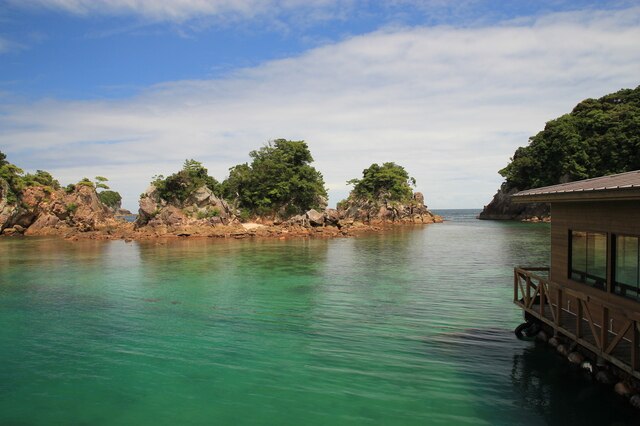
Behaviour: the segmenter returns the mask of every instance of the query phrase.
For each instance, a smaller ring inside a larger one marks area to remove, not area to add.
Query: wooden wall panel
[[[640,201],[611,201],[609,202],[585,202],[553,203],[551,207],[552,220],[551,229],[551,264],[550,279],[558,284],[567,285],[576,288],[585,288],[586,293],[594,292],[603,293],[599,290],[590,288],[586,285],[569,280],[569,231],[574,230],[602,232],[612,234],[635,235],[640,237]],[[571,284],[576,284],[581,287],[577,287]]]

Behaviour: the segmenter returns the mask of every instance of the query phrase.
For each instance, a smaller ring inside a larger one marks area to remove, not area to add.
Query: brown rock
[[[325,221],[325,216],[314,209],[310,210],[306,212],[306,217],[311,225],[312,226],[323,226]]]
[[[10,227],[12,228],[6,228],[2,231],[2,235],[8,236],[12,236],[16,234],[18,232],[14,229],[16,228]]]
[[[325,219],[325,224],[329,225],[330,226],[335,226],[340,227],[340,215],[337,209],[328,209],[330,208],[326,209],[324,213]]]
[[[614,387],[614,391],[619,395],[623,396],[624,397],[630,397],[634,392],[633,388],[628,384],[624,382],[617,382]]]
[[[25,235],[41,235],[50,234],[54,233],[56,226],[60,223],[60,219],[56,216],[50,213],[46,213],[39,216],[33,224],[26,230]]]
[[[573,364],[580,365],[584,362],[584,356],[578,352],[571,352],[568,356],[568,360]]]

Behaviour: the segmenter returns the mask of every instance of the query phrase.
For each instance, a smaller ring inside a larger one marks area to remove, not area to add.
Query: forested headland
[[[516,150],[509,164],[498,172],[506,179],[490,204],[486,206],[480,215],[480,219],[526,219],[543,220],[549,216],[549,207],[545,204],[511,204],[510,195],[518,191],[640,169],[640,85],[634,89],[624,89],[604,96],[598,99],[586,99],[574,107],[572,111],[546,123],[544,129],[529,139],[529,144]]]

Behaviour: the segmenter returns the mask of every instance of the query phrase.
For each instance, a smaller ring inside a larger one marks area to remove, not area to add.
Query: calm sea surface
[[[330,240],[254,241],[182,240],[167,243],[67,242],[55,239],[0,239],[0,424],[172,425],[217,424],[334,425],[345,424],[486,425],[585,425],[634,424],[636,413],[609,391],[584,380],[551,351],[515,339],[512,330],[522,319],[512,302],[513,265],[548,265],[549,225],[475,221],[476,211],[440,211],[449,220],[443,224],[399,229],[382,234]]]

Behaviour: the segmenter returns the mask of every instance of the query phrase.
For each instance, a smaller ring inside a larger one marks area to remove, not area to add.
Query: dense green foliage
[[[407,172],[403,167],[391,162],[386,162],[381,166],[375,163],[363,171],[363,175],[362,179],[352,179],[346,183],[354,186],[351,196],[358,198],[372,200],[376,200],[385,199],[389,201],[397,201],[402,202],[410,200],[413,194],[412,186],[415,187],[415,179],[409,176]]]
[[[118,192],[110,190],[105,190],[98,193],[98,196],[101,202],[112,209],[120,207],[122,199],[121,195]]]
[[[18,196],[25,187],[32,186],[41,186],[52,189],[59,189],[60,185],[58,181],[53,178],[50,173],[38,169],[35,174],[27,173],[25,175],[23,170],[7,161],[4,153],[0,152],[0,179],[6,182],[8,187],[7,199],[10,203],[14,203],[18,201]]]
[[[107,190],[111,188],[105,183],[109,180],[105,177],[101,176],[97,176],[96,175],[94,184],[96,189],[103,189]]]
[[[71,214],[75,213],[78,208],[78,204],[73,202],[68,204],[64,207],[66,207],[66,211]]]
[[[156,187],[161,198],[170,201],[184,202],[193,192],[204,185],[210,189],[214,194],[220,194],[220,184],[216,179],[208,175],[208,170],[199,162],[192,159],[184,161],[182,170],[165,178],[161,175],[154,177],[152,184]]]
[[[26,173],[22,179],[24,186],[41,186],[50,187],[54,189],[60,189],[60,185],[58,181],[52,177],[51,173],[41,170],[37,170],[35,174]]]
[[[12,164],[6,161],[6,155],[0,151],[0,180],[5,181],[8,187],[8,191],[5,196],[8,202],[13,203],[17,202],[17,198],[24,185],[22,180],[23,170]]]
[[[42,187],[48,191],[61,189],[59,182],[48,172],[41,170],[37,170],[34,174],[30,173],[24,174],[23,170],[8,162],[4,153],[0,152],[0,179],[7,182],[9,190],[7,196],[7,200],[12,203],[17,202],[20,194],[25,187],[36,186]],[[69,194],[74,192],[77,186],[86,186],[92,188],[107,189],[98,194],[102,203],[113,208],[119,206],[122,198],[119,193],[110,190],[106,183],[108,179],[101,176],[96,176],[95,182],[85,177],[75,184],[69,184],[64,189]],[[74,211],[76,207],[71,206],[70,211]]]
[[[254,151],[249,154],[252,159],[251,164],[241,164],[231,168],[229,176],[222,184],[222,191],[225,198],[236,201],[237,205],[246,212],[254,214],[277,214],[290,215],[302,213],[312,208],[322,208],[327,196],[323,178],[320,172],[310,165],[313,159],[307,145],[304,141],[291,141],[283,139],[277,139]]]
[[[509,164],[499,172],[506,180],[507,189],[516,188],[521,190],[640,169],[640,85],[635,89],[625,89],[598,99],[588,99],[581,102],[569,113],[547,123],[544,130],[532,137],[528,146],[517,149]]]
[[[95,188],[95,184],[89,179],[85,177],[84,177],[75,185],[78,186],[84,186],[92,188]]]

